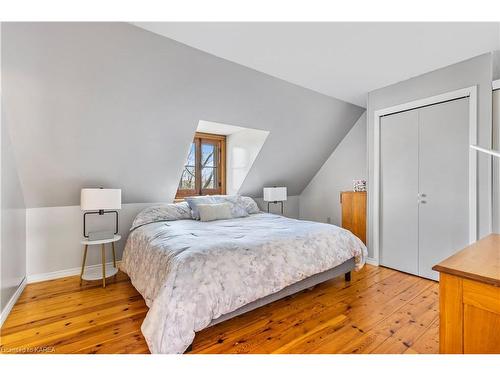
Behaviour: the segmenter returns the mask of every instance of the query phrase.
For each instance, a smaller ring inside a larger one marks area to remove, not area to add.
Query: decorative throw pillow
[[[155,222],[164,221],[172,221],[177,220],[192,219],[190,206],[185,202],[179,202],[181,203],[166,204],[162,204],[149,207],[144,209],[135,217],[134,221],[130,230],[136,229],[140,226],[151,223]]]
[[[223,203],[207,204],[202,204],[196,205],[200,216],[200,221],[204,222],[216,220],[230,219],[233,218],[231,210],[233,205],[228,202]]]
[[[198,210],[198,205],[203,204],[210,204],[219,203],[212,197],[214,196],[196,196],[194,197],[188,197],[187,196],[186,201],[189,206],[191,210],[191,214],[193,219],[199,220],[200,218]]]
[[[255,200],[250,197],[246,196],[241,196],[241,201],[248,214],[256,214],[260,212],[261,212]]]

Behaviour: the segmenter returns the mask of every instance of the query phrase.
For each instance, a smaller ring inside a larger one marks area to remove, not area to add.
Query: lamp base
[[[89,238],[89,235],[87,235],[86,226],[86,219],[87,215],[92,215],[97,214],[101,216],[108,213],[114,213],[115,215],[115,230],[114,234],[118,234],[118,211],[110,211],[98,210],[100,211],[85,212],[83,215],[83,235],[85,238]],[[113,238],[112,234],[110,237],[101,238],[97,238],[94,240],[107,239]]]
[[[107,239],[111,239],[115,236],[114,235],[113,231],[96,231],[94,232],[89,232],[88,236],[88,240],[91,241],[103,240]]]
[[[267,205],[267,210],[269,214],[270,210],[270,204],[273,203],[271,204],[276,204],[280,203],[281,207],[281,215],[285,214],[284,213],[284,205],[283,201],[275,201],[273,202],[269,201]]]

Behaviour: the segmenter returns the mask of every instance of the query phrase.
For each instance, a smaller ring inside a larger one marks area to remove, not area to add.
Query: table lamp
[[[81,190],[81,210],[86,211],[83,216],[83,235],[90,240],[100,240],[113,238],[118,232],[118,209],[121,209],[121,189],[86,188]],[[114,234],[111,230],[105,231],[94,231],[87,234],[86,227],[86,216],[95,214],[100,215],[108,214],[109,213],[115,213],[115,230]]]
[[[284,209],[284,205],[283,207],[284,201],[288,200],[287,199],[287,188],[285,187],[267,187],[263,189],[263,200],[267,202],[267,209],[269,213],[269,207],[270,203],[276,204],[279,203],[281,204],[281,213],[283,216]]]

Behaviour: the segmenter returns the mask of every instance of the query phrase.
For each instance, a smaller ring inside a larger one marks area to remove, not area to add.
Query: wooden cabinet
[[[342,210],[342,227],[349,230],[366,244],[366,192],[357,192],[349,191],[347,192],[341,192],[340,199]]]
[[[468,247],[432,268],[440,273],[440,353],[449,354],[479,354],[500,353],[500,234],[493,234]]]

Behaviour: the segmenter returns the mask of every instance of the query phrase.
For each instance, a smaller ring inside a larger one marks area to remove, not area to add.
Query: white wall
[[[83,247],[80,243],[82,238],[83,214],[79,206],[64,206],[62,207],[30,208],[26,210],[26,254],[27,252],[26,270],[29,282],[36,275],[68,270],[81,267],[83,251]],[[123,238],[116,244],[117,260],[121,259],[123,248],[133,220],[142,209],[154,203],[141,203],[137,204],[124,204],[119,212],[119,233]],[[98,227],[102,229],[106,228],[114,229],[114,215],[109,214],[102,217],[91,215],[87,217],[88,230]],[[99,247],[95,246],[89,249],[86,264],[88,266],[101,263]],[[111,247],[106,245],[107,253],[107,260],[111,262]]]
[[[493,196],[493,232],[500,233],[500,158],[493,158],[493,187],[494,191]],[[500,151],[500,90],[493,91],[493,135],[494,139],[493,144],[493,148]]]
[[[299,215],[301,219],[323,222],[329,222],[337,226],[341,226],[341,216],[340,191],[349,191],[353,189],[353,179],[366,179],[367,175],[366,144],[366,112],[358,120],[354,126],[342,141],[301,194],[299,202]]]
[[[262,148],[269,133],[268,131],[253,129],[244,129],[232,134],[228,135],[226,139],[226,153],[227,177],[226,184],[227,194],[232,195],[238,193],[256,158]]]
[[[496,158],[493,158],[493,231],[500,234],[500,159]],[[494,149],[500,150],[500,90],[493,91],[493,142],[492,144]],[[492,80],[500,80],[500,50],[498,50],[493,52],[493,67]]]
[[[2,95],[0,129],[0,163],[1,167],[0,180],[0,282],[0,303],[2,322],[11,306],[12,299],[26,275],[26,257],[25,206],[24,197],[19,178],[17,164],[14,154],[9,130],[13,125],[8,116]],[[1,39],[1,29],[3,25],[0,24],[0,41]]]

